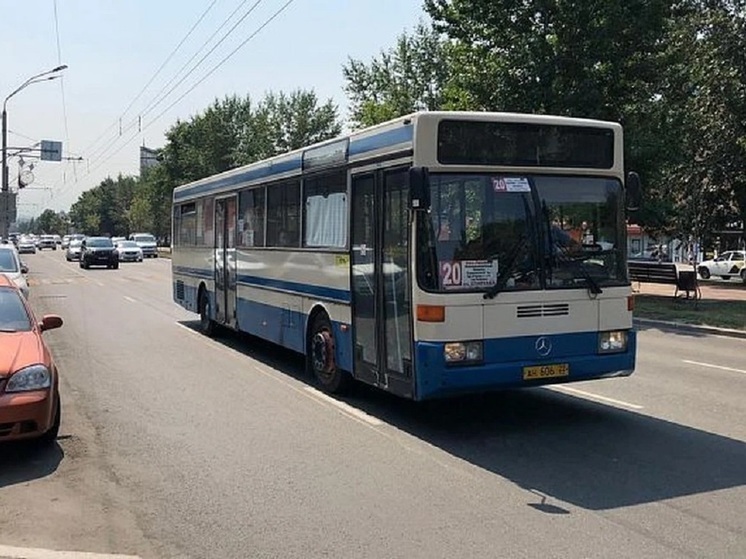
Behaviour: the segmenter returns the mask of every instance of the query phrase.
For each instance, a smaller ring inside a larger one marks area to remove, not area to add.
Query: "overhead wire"
[[[64,127],[65,141],[65,149],[69,150],[70,146],[70,141],[68,120],[64,82],[64,76],[61,76],[59,81],[61,94],[62,110]],[[57,4],[57,0],[53,0],[53,5],[55,28],[57,55],[57,60],[58,66],[62,65],[61,43],[60,39],[58,11]],[[63,185],[66,180],[67,169],[69,168],[70,161],[66,160],[64,163],[62,181]],[[75,162],[73,165],[74,172],[76,172]]]
[[[200,79],[195,83],[173,102],[145,125],[142,129],[144,131],[155,123],[161,117],[201,84],[231,58],[274,20],[282,14],[295,0],[288,0],[266,20],[252,33],[233,50],[214,66]],[[137,133],[88,172],[90,173],[99,168],[123,149],[137,136]]]
[[[116,120],[90,144],[82,152],[87,153],[99,143],[107,134],[110,130],[116,126],[138,100],[176,54],[219,0],[213,0],[201,14],[176,46],[161,64],[138,94],[134,97]],[[90,175],[90,163],[91,155],[88,156],[88,171],[83,177]],[[59,195],[65,194],[68,189],[63,189],[59,193]],[[76,172],[75,180],[73,186],[79,182]],[[53,197],[58,195],[56,189]],[[116,141],[116,136],[113,141]],[[75,169],[75,162],[73,164]]]
[[[213,0],[201,14],[195,22],[176,46],[161,64],[148,81],[130,102],[120,115],[99,137],[86,147],[85,152],[91,150],[111,129],[116,127],[120,123],[122,119],[132,107],[142,96],[147,89],[181,48],[215,5],[218,0]]]
[[[187,72],[183,75],[180,80],[164,93],[163,92],[173,80],[169,81],[155,96],[151,103],[140,112],[137,119],[134,119],[127,128],[131,129],[133,124],[139,124],[143,118],[162,103],[191,75],[200,67],[209,56],[213,53],[262,2],[264,0],[256,0],[253,4],[233,25]],[[183,70],[201,51],[208,42],[219,32],[238,10],[246,4],[249,0],[243,0],[239,5],[228,17],[218,29],[203,45],[188,62],[178,70],[174,77],[177,77]],[[99,150],[94,154],[91,155],[91,159],[97,159],[101,157],[117,143],[118,139],[109,144],[104,150]],[[119,139],[123,134],[120,132]]]

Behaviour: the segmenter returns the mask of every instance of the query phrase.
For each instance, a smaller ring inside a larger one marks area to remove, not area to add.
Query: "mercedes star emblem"
[[[545,357],[551,353],[552,349],[552,344],[549,338],[542,336],[536,340],[535,344],[535,348],[537,352],[540,356]]]

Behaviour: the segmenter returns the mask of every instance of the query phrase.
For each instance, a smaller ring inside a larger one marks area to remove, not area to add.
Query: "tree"
[[[345,90],[350,98],[353,123],[359,127],[369,126],[420,110],[434,110],[448,108],[467,108],[468,101],[461,99],[459,93],[452,85],[455,74],[448,41],[430,26],[420,22],[411,34],[404,33],[399,36],[395,45],[367,63],[351,58],[343,68],[343,74],[346,81]]]
[[[49,209],[45,209],[39,217],[33,221],[31,228],[32,231],[37,234],[57,234],[62,235],[67,232],[68,224],[65,214],[61,212],[59,213]]]

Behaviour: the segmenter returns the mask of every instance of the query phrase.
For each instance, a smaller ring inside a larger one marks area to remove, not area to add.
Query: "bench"
[[[638,282],[638,287],[641,282],[675,285],[674,297],[678,297],[679,292],[686,292],[686,299],[701,299],[701,292],[698,284],[696,271],[692,270],[679,270],[675,263],[661,262],[628,260],[628,271],[631,280]]]

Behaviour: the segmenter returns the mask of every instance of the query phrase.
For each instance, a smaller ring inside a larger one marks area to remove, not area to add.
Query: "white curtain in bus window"
[[[347,193],[334,193],[326,196],[322,195],[310,196],[306,201],[306,229],[305,234],[306,246],[313,247],[331,247],[344,248],[347,243]]]
[[[240,246],[253,247],[264,247],[264,192],[264,188],[241,191],[240,198],[240,210],[238,222],[239,242]]]

